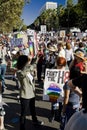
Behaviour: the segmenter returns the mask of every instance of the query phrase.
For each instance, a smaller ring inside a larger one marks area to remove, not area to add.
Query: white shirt
[[[63,49],[61,49],[58,54],[58,57],[64,57],[65,59],[65,50]]]
[[[70,50],[66,49],[65,52],[65,56],[67,61],[70,61],[72,59],[73,60],[74,59],[73,50],[71,48]]]

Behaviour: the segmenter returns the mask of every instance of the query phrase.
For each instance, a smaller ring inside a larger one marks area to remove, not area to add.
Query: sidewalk
[[[5,126],[6,130],[19,130],[19,124],[20,108],[20,103],[19,103],[17,98],[18,92],[18,90],[16,90],[15,85],[15,81],[13,81],[10,79],[6,79],[6,84],[7,88],[6,88],[4,93],[3,96],[3,100],[6,104],[7,103],[8,106],[4,106],[6,112],[5,119]],[[38,119],[44,121],[44,125],[42,126],[36,126],[38,127],[33,126],[30,114],[29,113],[28,111],[27,116],[27,120],[26,127],[27,129],[25,130],[58,130],[59,123],[56,121],[55,121],[51,123],[49,121],[50,112],[51,106],[50,102],[47,102],[42,100],[43,88],[43,84],[40,84],[40,85],[36,83],[36,110]]]

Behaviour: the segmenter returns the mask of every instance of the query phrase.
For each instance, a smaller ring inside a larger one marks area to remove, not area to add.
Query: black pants
[[[41,81],[42,69],[42,64],[38,63],[37,64],[37,77],[38,81]]]
[[[25,123],[26,119],[25,119],[28,109],[30,109],[30,111],[32,118],[33,121],[37,121],[36,113],[35,106],[35,96],[34,98],[28,99],[21,98],[20,100],[21,104],[21,112],[20,123],[21,129],[25,129]]]
[[[52,115],[55,119],[56,120],[59,122],[60,122],[61,116],[62,106],[63,108],[62,102],[59,102],[59,109],[54,110],[54,106],[53,105],[57,102],[53,103],[52,102],[51,109],[51,117]]]

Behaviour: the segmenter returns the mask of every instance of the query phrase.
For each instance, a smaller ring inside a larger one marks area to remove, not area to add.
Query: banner
[[[35,54],[34,43],[34,42],[29,41],[29,46],[30,56],[31,54],[33,58]]]
[[[63,90],[63,86],[65,82],[69,79],[69,70],[62,69],[64,70],[56,69],[46,69],[45,77],[44,86],[43,96],[43,100],[47,100],[52,102],[59,101],[64,94]]]
[[[23,38],[11,38],[10,43],[11,43],[11,47],[22,47],[23,43]]]

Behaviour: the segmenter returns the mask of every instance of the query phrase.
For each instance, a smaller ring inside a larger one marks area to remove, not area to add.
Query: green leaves
[[[0,32],[4,33],[7,32],[5,33],[12,31],[14,27],[15,28],[19,28],[21,23],[21,21],[20,17],[22,13],[22,10],[24,5],[24,1],[22,0],[0,0],[0,4],[1,2],[0,7]]]

